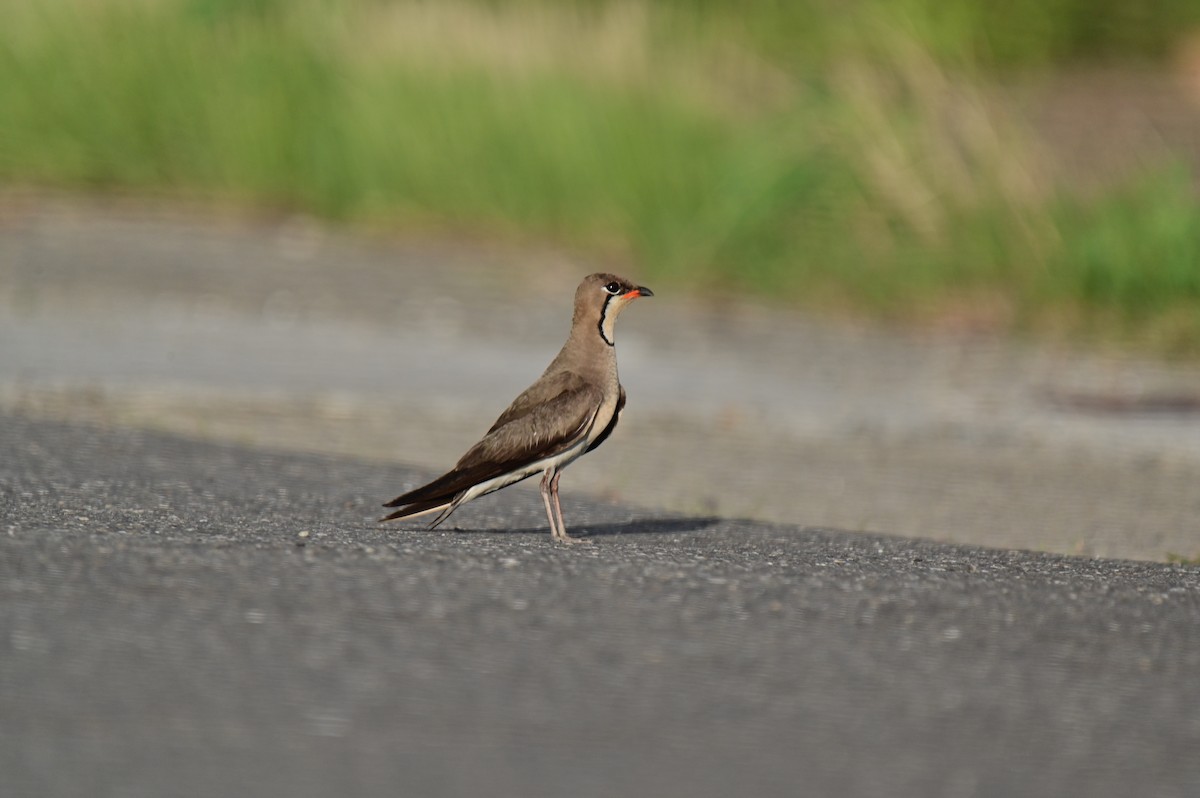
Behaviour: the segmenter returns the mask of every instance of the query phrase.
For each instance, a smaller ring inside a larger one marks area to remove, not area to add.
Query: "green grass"
[[[1166,556],[1167,563],[1185,566],[1200,566],[1200,555],[1190,557],[1176,553],[1169,552]]]
[[[625,257],[642,277],[703,289],[738,289],[809,307],[899,320],[964,315],[990,325],[1100,337],[1180,355],[1200,354],[1200,206],[1184,165],[1163,164],[1102,193],[1083,196],[1047,180],[1019,125],[981,91],[990,71],[1093,53],[1160,54],[1172,31],[1192,20],[1194,4],[1162,2],[1135,35],[1096,24],[1079,2],[1038,3],[1037,27],[1022,33],[979,3],[861,2],[852,14],[834,13],[816,0],[796,5],[752,2],[734,14],[726,5],[682,0],[658,4],[441,2],[418,7],[358,0],[67,0],[44,4],[0,0],[0,180],[7,184],[162,192],[292,208],[335,219],[404,228],[434,226],[553,241]]]

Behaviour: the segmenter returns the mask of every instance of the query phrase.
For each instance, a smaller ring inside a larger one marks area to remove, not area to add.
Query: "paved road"
[[[1200,555],[1200,370],[1054,350],[1033,350],[985,336],[904,334],[814,322],[788,312],[724,301],[714,307],[681,297],[668,286],[654,285],[659,295],[621,317],[620,362],[630,406],[610,444],[572,467],[571,482],[593,493],[675,511],[923,536],[963,543],[1144,559]],[[294,220],[223,220],[109,202],[6,204],[0,196],[0,408],[51,418],[154,428],[200,438],[357,456],[436,468],[454,461],[554,356],[569,324],[569,298],[580,276],[595,268],[556,253],[500,250],[462,242],[395,241],[340,232]]]
[[[449,531],[381,528],[373,522],[379,502],[422,475],[347,458],[276,452],[0,414],[0,772],[5,796],[418,795],[573,796],[1196,796],[1200,787],[1200,568],[1000,551],[782,525],[664,515],[566,497],[567,520],[595,544],[567,549],[551,544],[535,492],[514,488],[461,509]]]

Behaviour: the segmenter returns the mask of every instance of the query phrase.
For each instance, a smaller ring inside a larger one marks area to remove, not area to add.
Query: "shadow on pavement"
[[[694,532],[710,527],[722,520],[716,517],[636,519],[627,522],[602,524],[581,524],[568,527],[568,533],[574,537],[587,538],[633,534],[672,534]],[[537,534],[549,536],[549,526],[510,529],[457,527],[451,527],[452,531],[465,534]]]

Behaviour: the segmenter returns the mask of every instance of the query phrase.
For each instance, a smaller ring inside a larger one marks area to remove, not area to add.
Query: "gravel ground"
[[[655,512],[565,496],[567,523],[594,544],[567,548],[551,543],[536,495],[511,489],[462,508],[447,531],[377,526],[378,502],[427,474],[350,458],[267,451],[164,435],[0,415],[0,765],[6,795],[571,795],[1194,796],[1200,791],[1200,568],[955,546],[920,540]]]

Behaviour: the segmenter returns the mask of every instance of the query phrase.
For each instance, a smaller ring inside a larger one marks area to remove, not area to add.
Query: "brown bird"
[[[615,427],[627,398],[618,378],[614,332],[617,315],[637,297],[654,296],[651,290],[609,273],[596,273],[585,278],[576,290],[571,331],[565,344],[542,375],[504,411],[480,441],[468,450],[450,471],[423,486],[395,498],[383,506],[401,508],[380,520],[387,521],[438,513],[430,528],[438,526],[461,504],[541,473],[541,490],[553,539],[569,543],[579,542],[566,533],[559,502],[558,485],[562,469],[582,455],[603,444]]]

